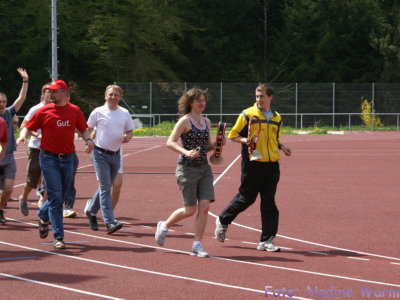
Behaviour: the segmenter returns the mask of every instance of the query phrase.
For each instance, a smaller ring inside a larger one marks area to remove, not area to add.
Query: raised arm
[[[21,68],[16,69],[19,73],[22,79],[22,86],[18,97],[15,101],[14,103],[15,111],[18,112],[26,99],[27,92],[28,88],[29,77],[25,69]]]

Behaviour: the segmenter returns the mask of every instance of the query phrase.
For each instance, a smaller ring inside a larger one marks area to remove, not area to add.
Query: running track
[[[199,258],[188,255],[192,240],[193,219],[185,220],[169,233],[164,247],[158,247],[154,240],[156,221],[166,218],[169,213],[182,204],[174,175],[177,155],[165,147],[166,138],[136,138],[124,148],[124,183],[120,202],[115,212],[117,218],[125,224],[121,232],[108,236],[100,219],[100,232],[91,231],[82,212],[86,201],[98,187],[89,156],[83,152],[83,142],[76,141],[81,166],[76,177],[78,196],[75,206],[79,217],[65,220],[67,250],[57,251],[52,249],[52,233],[43,241],[38,236],[35,200],[32,192],[29,204],[30,214],[27,218],[20,214],[16,202],[9,202],[6,215],[8,222],[0,226],[0,287],[2,299],[204,299],[210,297],[220,299],[279,299],[286,295],[294,299],[323,299],[328,297],[337,299],[400,298],[400,251],[399,222],[400,134],[395,132],[353,132],[343,135],[283,136],[282,141],[293,149],[293,156],[281,159],[281,180],[278,187],[277,200],[281,214],[278,244],[283,248],[281,253],[268,253],[255,250],[259,235],[260,220],[258,202],[240,215],[229,228],[226,243],[220,243],[213,238],[215,217],[231,199],[238,188],[240,173],[239,145],[228,142],[223,154],[225,160],[222,165],[213,167],[217,200],[211,207],[209,220],[203,244],[212,258]],[[26,147],[20,145],[16,154],[18,170],[13,197],[21,193],[25,175]]]

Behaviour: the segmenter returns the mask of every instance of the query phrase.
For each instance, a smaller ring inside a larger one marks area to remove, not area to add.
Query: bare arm
[[[5,158],[7,150],[7,143],[0,143],[0,161],[1,161]]]
[[[27,144],[26,143],[28,139],[31,134],[31,131],[29,130],[25,127],[21,129],[19,138],[16,140],[16,144],[19,144],[21,141],[23,144]]]
[[[167,141],[167,147],[174,151],[184,155],[191,158],[195,158],[199,156],[199,151],[195,150],[196,149],[188,150],[187,150],[181,146],[178,142],[180,136],[188,130],[187,126],[187,118],[182,116],[176,124],[172,132]]]
[[[278,146],[279,149],[287,156],[291,156],[292,153],[291,149],[287,147],[283,144],[279,143]]]
[[[23,104],[26,98],[28,87],[29,76],[28,75],[25,69],[21,68],[16,69],[19,73],[22,79],[22,86],[18,97],[15,101],[14,103],[15,111],[18,112]]]
[[[88,128],[81,132],[82,139],[86,141],[86,144],[85,151],[90,154],[94,147],[94,143],[91,137],[90,131],[93,130],[93,129],[89,127],[90,128]]]
[[[128,130],[127,132],[126,130],[124,137],[123,135],[122,141],[123,143],[127,143],[132,139],[133,135],[133,130]]]

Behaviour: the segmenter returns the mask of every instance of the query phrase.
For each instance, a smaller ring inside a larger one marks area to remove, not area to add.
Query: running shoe
[[[22,214],[22,215],[27,216],[29,215],[28,204],[27,206],[27,201],[23,201],[22,196],[19,196],[18,199],[19,203],[19,207],[20,211]]]
[[[61,239],[57,240],[56,239],[53,243],[54,250],[55,249],[65,249],[66,247],[64,241]]]
[[[197,245],[192,247],[192,251],[191,254],[192,256],[205,257],[209,257],[209,254],[205,251],[204,250],[202,247],[201,243],[197,244]]]
[[[216,219],[216,221],[215,236],[218,241],[223,242],[225,241],[227,229],[228,229],[228,225],[222,225],[218,216]]]
[[[67,209],[66,208],[63,212],[63,217],[66,218],[72,218],[76,216],[78,214],[75,211]]]
[[[275,237],[273,236],[268,239],[268,240],[263,242],[259,242],[258,247],[257,245],[257,250],[263,251],[274,252],[279,252],[280,250],[280,248],[274,244],[273,240]]]
[[[165,224],[165,221],[159,221],[157,225],[157,227],[155,235],[155,240],[159,246],[163,246],[164,244],[164,243],[168,229]]]

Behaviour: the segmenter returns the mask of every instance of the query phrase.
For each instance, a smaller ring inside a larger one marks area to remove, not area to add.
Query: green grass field
[[[175,124],[174,122],[163,122],[153,127],[144,127],[140,129],[134,131],[134,136],[150,136],[154,135],[159,136],[169,136]],[[332,127],[315,127],[303,128],[301,131],[298,129],[290,127],[282,127],[282,135],[303,134],[329,134],[330,131],[348,131],[348,127],[330,128]],[[351,129],[353,131],[373,130],[374,131],[394,131],[398,130],[396,126],[376,127],[372,128],[363,126],[352,126]],[[212,137],[216,135],[216,127],[214,126],[211,130]],[[231,130],[227,127],[227,131]]]

